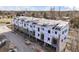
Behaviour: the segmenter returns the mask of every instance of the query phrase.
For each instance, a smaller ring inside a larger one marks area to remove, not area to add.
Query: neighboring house
[[[39,18],[27,17],[21,16],[19,17],[15,17],[12,22],[13,26],[14,24],[16,29],[17,26],[17,30],[18,29],[34,37],[39,40],[43,41],[43,42],[48,44],[56,48],[56,51],[63,51],[65,47],[68,34],[69,30],[69,22],[64,21],[60,20],[53,20],[49,19]]]

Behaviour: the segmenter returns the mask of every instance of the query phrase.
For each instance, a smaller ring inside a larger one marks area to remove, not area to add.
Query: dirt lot
[[[5,35],[8,39],[9,40],[16,45],[17,48],[19,52],[33,52],[34,50],[26,45],[24,42],[23,38],[24,40],[24,38],[17,34],[12,33],[12,30],[7,27],[8,26],[2,25],[0,27],[0,34],[1,34]]]
[[[67,52],[70,51],[76,52],[79,51],[79,30],[78,29],[74,29],[72,28],[69,32],[69,33],[67,41],[66,50]]]

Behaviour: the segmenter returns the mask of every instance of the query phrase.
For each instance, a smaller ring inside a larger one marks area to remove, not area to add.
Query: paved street
[[[34,50],[30,47],[25,44],[23,39],[25,39],[23,37],[17,34],[13,33],[12,34],[11,28],[10,30],[7,26],[1,25],[0,26],[0,35],[2,33],[3,34],[13,43],[14,43],[17,48],[19,52],[33,52]]]

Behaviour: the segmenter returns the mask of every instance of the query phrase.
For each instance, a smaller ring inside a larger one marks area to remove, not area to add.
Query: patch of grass
[[[4,19],[0,19],[0,24],[10,24],[11,22],[11,18],[2,18]]]

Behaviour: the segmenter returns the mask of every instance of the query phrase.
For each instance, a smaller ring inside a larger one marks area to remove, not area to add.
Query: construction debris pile
[[[0,52],[16,52],[17,50],[16,51],[16,46],[6,39],[5,35],[0,35]]]

